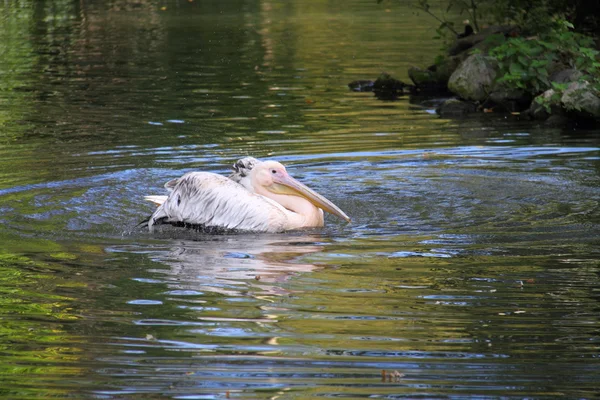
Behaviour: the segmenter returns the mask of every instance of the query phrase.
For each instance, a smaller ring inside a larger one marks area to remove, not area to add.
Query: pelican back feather
[[[233,171],[228,178],[240,184],[244,187],[251,192],[254,192],[250,176],[250,171],[257,165],[262,162],[256,158],[250,157],[245,157],[235,162],[232,167]]]
[[[223,176],[207,172],[190,172],[177,179],[176,183],[171,188],[168,198],[157,208],[147,224],[151,232],[155,224],[164,223],[176,223],[222,229],[263,232],[279,232],[285,230],[287,216],[281,206],[267,198],[250,192],[241,185]]]

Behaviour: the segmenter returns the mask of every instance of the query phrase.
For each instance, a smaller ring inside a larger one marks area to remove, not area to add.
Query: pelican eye
[[[273,169],[271,170],[272,174],[276,174],[277,172],[277,170]]]

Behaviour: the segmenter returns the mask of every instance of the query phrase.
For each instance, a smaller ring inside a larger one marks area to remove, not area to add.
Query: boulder
[[[551,82],[555,82],[560,84],[565,83],[578,81],[583,75],[583,73],[576,69],[570,68],[568,69],[564,69],[556,72],[550,75],[549,79]]]
[[[390,74],[383,72],[376,80],[373,85],[373,89],[386,90],[403,90],[403,88],[407,84],[397,79],[393,78]]]
[[[428,92],[447,91],[447,81],[439,81],[436,76],[435,72],[428,69],[425,70],[418,67],[409,67],[408,74],[410,78],[418,90]]]
[[[440,116],[445,117],[460,117],[477,111],[477,107],[474,103],[468,102],[453,98],[454,99],[448,99],[437,108],[436,111]]]
[[[449,79],[452,74],[459,66],[462,61],[460,57],[453,56],[444,58],[441,62],[432,65],[427,69],[433,73],[432,75],[436,82],[442,83],[446,86]]]
[[[369,92],[373,91],[374,81],[370,80],[357,80],[349,83],[348,86],[351,90],[358,92]]]
[[[447,92],[447,87],[448,81],[453,72],[457,69],[461,62],[461,57],[447,57],[442,61],[429,67],[425,70],[417,67],[413,67],[409,68],[408,75],[415,85],[417,89],[423,92]]]
[[[451,76],[448,82],[448,89],[462,98],[468,100],[479,101],[483,101],[488,97],[494,82],[498,68],[496,62],[493,58],[479,54],[475,54],[468,57],[454,72]]]
[[[562,113],[562,108],[560,104],[560,98],[557,96],[555,96],[556,93],[554,89],[549,89],[535,98],[532,102],[529,109],[526,112],[530,117],[536,120],[544,120],[548,119],[552,115],[557,115]],[[549,109],[548,109],[542,104],[549,104]]]
[[[351,90],[358,92],[374,92],[377,98],[384,100],[395,100],[399,96],[408,93],[412,93],[415,91],[415,87],[394,78],[391,75],[384,72],[374,81],[370,80],[357,80],[349,83],[348,86]]]
[[[600,118],[600,98],[596,92],[587,81],[582,81],[580,82],[572,82],[562,94],[561,101],[564,108],[568,111],[583,117]]]
[[[525,110],[530,106],[532,99],[532,95],[522,89],[509,89],[501,85],[496,85],[489,96],[489,100],[493,103],[499,105],[509,112],[519,112]]]
[[[373,90],[378,98],[384,100],[394,100],[400,95],[404,94],[404,88],[408,86],[403,82],[394,78],[390,74],[382,73],[376,80],[373,85]]]
[[[544,120],[544,125],[547,127],[561,127],[569,124],[570,120],[566,115],[562,114],[557,114],[559,115],[551,115],[545,122]]]

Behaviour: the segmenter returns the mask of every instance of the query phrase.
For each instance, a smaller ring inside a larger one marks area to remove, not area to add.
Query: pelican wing
[[[279,232],[285,230],[287,217],[283,207],[267,198],[250,192],[241,185],[223,176],[206,172],[190,172],[175,180],[169,182],[170,194],[153,214],[148,222],[148,226],[151,232],[154,224],[163,223],[174,223],[178,222],[195,225],[227,229],[263,232]]]

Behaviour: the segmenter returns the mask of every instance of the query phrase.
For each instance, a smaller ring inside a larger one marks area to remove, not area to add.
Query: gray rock
[[[568,124],[570,120],[569,119],[566,115],[562,114],[557,114],[559,115],[551,115],[545,122],[544,120],[544,125],[547,127],[560,127]]]
[[[586,80],[581,82],[572,82],[562,94],[561,101],[564,108],[569,111],[584,117],[600,118],[600,99],[597,93]]]
[[[438,107],[436,111],[440,116],[445,117],[460,117],[477,111],[477,107],[475,104],[457,99],[448,99]]]
[[[480,54],[476,54],[468,57],[454,72],[451,76],[448,82],[448,89],[462,98],[467,100],[480,101],[487,99],[493,85],[497,72],[497,65],[494,59]]]
[[[372,88],[375,93],[376,97],[381,100],[395,100],[400,95],[404,94],[404,89],[409,87],[405,83],[394,78],[389,74],[384,72],[380,74],[380,75],[374,83]]]
[[[409,68],[408,73],[409,77],[418,89],[424,91],[447,91],[447,81],[439,80],[434,71],[422,69],[414,66]]]
[[[408,70],[409,77],[417,87],[418,87],[425,83],[433,81],[433,75],[432,71],[423,69],[415,66],[411,66]]]
[[[496,85],[489,96],[489,100],[503,107],[510,112],[518,112],[528,108],[532,100],[532,95],[522,89],[509,89],[500,85]]]
[[[552,115],[557,115],[562,113],[562,107],[560,103],[560,98],[555,96],[556,93],[554,89],[550,89],[535,98],[532,102],[530,107],[527,111],[527,114],[532,118],[536,120],[544,120],[548,119]],[[549,109],[543,106],[542,103],[549,105]],[[539,99],[541,103],[537,100]]]
[[[453,72],[457,69],[461,62],[460,57],[448,57],[438,64],[434,64],[425,70],[417,67],[410,67],[408,71],[408,75],[418,89],[422,91],[439,91],[443,92],[447,91],[447,84],[449,79]]]
[[[560,84],[565,83],[578,81],[583,75],[579,70],[571,68],[567,69],[561,70],[551,75],[548,79],[552,82],[555,82]]]
[[[438,64],[433,65],[427,69],[432,72],[434,77],[437,82],[442,82],[446,85],[453,72],[457,69],[463,60],[459,57],[454,56],[448,57]]]

